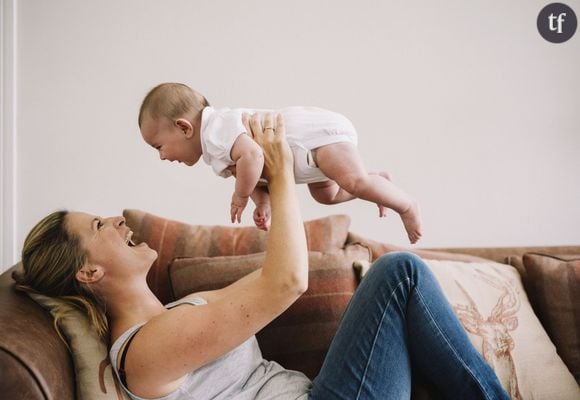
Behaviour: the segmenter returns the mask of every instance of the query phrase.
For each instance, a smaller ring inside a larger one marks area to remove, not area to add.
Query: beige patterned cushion
[[[76,395],[79,400],[120,400],[129,398],[121,388],[115,377],[109,361],[107,347],[100,339],[91,325],[87,317],[79,310],[65,301],[38,294],[29,293],[30,297],[50,312],[53,316],[57,313],[65,314],[60,320],[60,327],[71,350],[75,368],[76,384]]]
[[[530,399],[575,400],[580,399],[580,391],[574,378],[558,355],[554,346],[533,311],[523,288],[518,272],[511,266],[492,262],[486,263],[467,263],[455,261],[425,260],[434,273],[453,308],[467,331],[472,342],[495,371],[512,399]]]

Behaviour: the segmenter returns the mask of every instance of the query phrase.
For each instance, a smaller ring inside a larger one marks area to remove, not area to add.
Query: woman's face
[[[107,274],[123,274],[138,271],[148,270],[158,255],[144,243],[134,246],[131,240],[132,232],[126,224],[123,217],[116,217],[104,218],[80,212],[72,212],[66,215],[66,227],[69,232],[79,237],[81,247],[87,252],[88,264],[101,266]]]

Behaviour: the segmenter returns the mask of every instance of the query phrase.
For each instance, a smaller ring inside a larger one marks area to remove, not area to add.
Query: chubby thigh
[[[285,120],[286,136],[293,153],[294,161],[294,171],[296,183],[310,183],[323,182],[333,178],[326,173],[327,168],[321,168],[316,158],[316,152],[324,148],[332,149],[335,144],[346,143],[356,154],[357,136],[355,128],[349,120],[341,114],[315,107],[290,107],[279,110]],[[335,157],[330,156],[336,161],[340,161],[340,154]]]

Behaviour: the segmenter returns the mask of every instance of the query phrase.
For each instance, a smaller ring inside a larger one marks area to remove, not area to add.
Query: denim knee
[[[406,277],[411,279],[414,282],[418,276],[425,274],[425,270],[429,274],[430,272],[428,268],[420,257],[412,253],[402,251],[400,252],[393,252],[382,255],[376,260],[369,271],[370,272],[376,269],[375,274],[387,275],[386,277],[396,276],[400,278]]]

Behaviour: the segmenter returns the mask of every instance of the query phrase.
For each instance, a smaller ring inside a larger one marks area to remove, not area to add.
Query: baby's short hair
[[[178,83],[162,83],[151,89],[144,99],[140,109],[138,121],[140,127],[145,114],[149,114],[152,118],[156,119],[160,117],[164,117],[173,120],[184,116],[193,110],[200,111],[205,107],[210,106],[205,97],[184,84]]]

